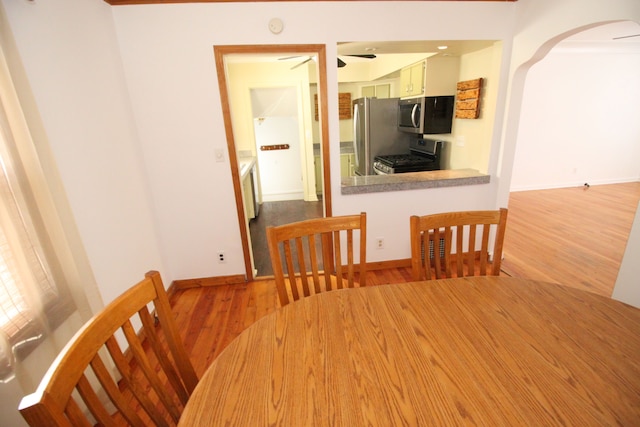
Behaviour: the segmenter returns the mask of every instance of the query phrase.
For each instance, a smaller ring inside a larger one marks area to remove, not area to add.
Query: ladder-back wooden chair
[[[22,398],[19,409],[25,420],[32,426],[83,426],[104,425],[163,426],[176,424],[186,403],[198,382],[198,378],[179,336],[166,292],[159,273],[152,270],[138,283],[109,304],[82,327],[65,347],[52,364],[35,392]],[[114,334],[120,330],[128,343],[128,350],[124,353]],[[131,322],[134,318],[139,320],[144,328],[137,334]],[[148,305],[153,305],[153,311],[149,312]]]
[[[269,250],[281,306],[301,298],[329,290],[366,285],[366,213],[355,215],[311,219],[284,225],[267,227],[266,231]],[[354,242],[359,241],[358,254],[356,254]],[[343,265],[343,260],[346,256],[346,265]],[[358,274],[356,283],[356,270]],[[346,254],[342,255],[345,248]]]
[[[474,211],[454,212],[420,216],[410,216],[410,227],[413,280],[423,280],[480,275],[499,275],[508,210],[502,208],[494,211]],[[493,238],[493,247],[489,248],[490,239]]]

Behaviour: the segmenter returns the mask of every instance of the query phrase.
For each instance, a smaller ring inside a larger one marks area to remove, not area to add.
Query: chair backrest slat
[[[323,282],[329,286],[329,290],[331,290],[331,278],[334,271],[334,263],[333,238],[331,232],[325,232],[321,234],[321,250],[322,254],[323,276]]]
[[[508,210],[504,208],[494,211],[477,211],[455,212],[421,216],[411,216],[410,221],[411,250],[412,254],[412,272],[414,280],[423,280],[480,275],[499,275]],[[489,247],[493,240],[493,248]]]
[[[307,241],[307,245],[310,255],[310,269],[311,277],[313,284],[314,293],[320,292],[320,280],[317,256],[316,242],[315,235],[309,235]]]
[[[366,213],[355,215],[312,219],[273,227],[267,227],[267,238],[280,304],[285,305],[292,301],[314,294],[335,289],[366,285]],[[296,245],[294,255],[289,242],[294,239],[307,242],[307,245]],[[355,236],[359,232],[359,256],[356,256]],[[313,286],[308,286],[308,276],[313,280]]]
[[[301,268],[301,278],[303,294],[305,296],[311,295],[308,280],[308,268],[307,270],[304,256],[305,252],[305,247],[303,243],[303,239],[300,237],[298,237],[293,240],[295,240],[295,244],[297,256],[297,261]]]
[[[490,225],[486,224],[481,227],[483,228],[481,249],[480,262],[480,275],[487,275],[487,267],[489,263],[489,256],[488,249],[489,245],[490,229]]]
[[[94,359],[89,363],[103,390],[109,397],[110,403],[117,408],[121,416],[134,426],[143,425],[142,421],[131,405],[129,405],[127,400],[120,389],[113,376],[112,372],[106,367],[105,363],[99,353],[96,353]],[[105,345],[113,347],[109,352],[117,355],[120,350],[114,337],[110,337]],[[114,363],[123,365],[124,369],[128,369],[125,357],[121,354]],[[92,390],[92,392],[86,392],[96,394],[96,388],[85,376],[86,382]],[[89,407],[93,415],[97,417],[97,413],[100,409]],[[101,400],[100,404],[105,405]],[[107,411],[106,406],[103,410]],[[117,353],[114,349],[118,349]],[[111,418],[111,413],[108,418]]]
[[[339,260],[342,260],[340,231],[334,231],[333,234],[334,251],[335,255],[333,259],[335,262],[336,277],[344,277],[343,275],[342,262]],[[337,280],[336,285],[337,289],[343,289],[342,280]],[[327,284],[327,290],[332,290],[332,283],[329,281]],[[350,229],[345,232],[349,233]]]
[[[79,392],[90,411],[99,422],[100,424],[104,425],[107,423],[112,422],[110,415],[100,400],[92,386],[84,374],[78,382],[77,388]],[[66,412],[69,418],[74,425],[88,425],[89,423],[74,399],[70,399],[66,409]]]

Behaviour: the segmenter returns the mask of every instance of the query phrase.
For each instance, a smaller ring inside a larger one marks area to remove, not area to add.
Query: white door
[[[304,199],[304,183],[302,175],[301,139],[301,132],[298,120],[298,93],[295,85],[286,87],[251,88],[251,103],[258,167],[262,202]]]
[[[300,200],[304,198],[304,192],[302,176],[300,142],[298,121],[296,117],[272,116],[274,117],[259,117],[254,119],[254,132],[256,140],[257,155],[262,197],[262,202],[290,200]]]

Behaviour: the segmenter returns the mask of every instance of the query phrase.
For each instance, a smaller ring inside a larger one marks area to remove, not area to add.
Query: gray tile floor
[[[250,221],[249,226],[250,230],[255,267],[257,271],[256,277],[269,276],[273,275],[272,265],[269,255],[265,232],[266,227],[272,225],[280,225],[307,219],[323,217],[323,208],[322,201],[312,202],[306,202],[302,200],[289,201],[267,202],[261,204],[258,217]]]

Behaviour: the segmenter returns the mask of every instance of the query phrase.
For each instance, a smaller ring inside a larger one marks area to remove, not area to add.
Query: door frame
[[[227,82],[227,76],[224,57],[231,54],[313,54],[317,57],[320,136],[322,165],[323,197],[325,216],[332,216],[329,143],[327,92],[326,46],[321,44],[304,44],[288,45],[278,44],[276,45],[217,45],[213,47],[226,137],[230,165],[243,251],[245,266],[245,273],[247,281],[252,281],[254,277],[251,260],[251,249],[249,245],[249,233],[244,208],[236,148],[232,125],[230,103]]]

